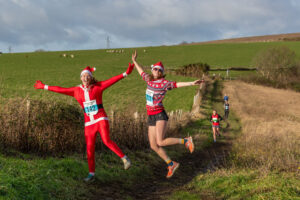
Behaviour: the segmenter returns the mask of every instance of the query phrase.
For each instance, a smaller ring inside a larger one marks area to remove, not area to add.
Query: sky
[[[0,0],[0,52],[30,52],[40,49],[51,51],[94,49],[119,48],[168,45],[174,45],[184,42],[197,42],[242,37],[275,34],[300,32],[300,22],[299,18],[300,8],[300,0]]]

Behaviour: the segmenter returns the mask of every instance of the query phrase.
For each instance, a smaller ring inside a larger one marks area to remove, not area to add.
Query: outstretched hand
[[[132,55],[132,61],[135,62],[137,57],[137,54],[136,49],[135,51]]]
[[[203,78],[201,81],[200,79],[195,81],[194,80],[193,85],[199,85],[204,82]]]
[[[134,65],[134,64],[129,63],[129,65],[127,69],[126,74],[128,75],[133,71]]]
[[[34,85],[35,89],[44,89],[45,84],[44,84],[39,80],[38,79]]]

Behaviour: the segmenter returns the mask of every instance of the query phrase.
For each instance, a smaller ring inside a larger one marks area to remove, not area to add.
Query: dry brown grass
[[[237,163],[251,167],[260,167],[265,170],[275,169],[282,170],[297,170],[299,164],[300,152],[300,93],[284,90],[247,84],[242,82],[235,81],[233,82],[227,82],[223,92],[229,95],[229,99],[232,110],[241,118],[243,135],[235,142],[235,149],[237,157]]]
[[[58,155],[68,152],[85,152],[84,126],[83,115],[81,108],[70,103],[60,103],[43,100],[44,101],[31,100],[27,98],[23,99],[19,98],[9,99],[0,98],[0,103],[1,107],[0,114],[0,149],[5,150],[11,148],[24,152],[34,152],[43,155],[47,154]],[[146,115],[137,114],[128,114],[112,112],[108,112],[110,123],[110,133],[111,139],[117,143],[121,148],[136,149],[144,149],[149,148],[147,133]],[[170,113],[169,128],[167,134],[169,136],[177,135],[182,127],[191,119],[189,114],[181,111]],[[97,137],[96,149],[101,150],[108,150],[100,141],[100,137]]]

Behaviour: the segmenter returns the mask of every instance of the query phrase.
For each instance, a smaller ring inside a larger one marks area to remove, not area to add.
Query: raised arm
[[[140,75],[144,72],[141,66],[137,63],[136,58],[137,58],[137,54],[136,49],[133,55],[132,53],[132,59],[133,63],[137,70]]]
[[[131,73],[134,67],[134,64],[129,63],[129,65],[126,72],[123,73],[119,75],[113,77],[107,80],[103,81],[101,81],[99,82],[103,88],[104,89],[105,89],[114,84],[125,77]]]
[[[42,89],[47,90],[58,93],[63,94],[70,96],[73,96],[74,98],[74,93],[75,87],[67,88],[65,88],[57,86],[49,86],[44,84],[39,80],[38,79],[34,85],[35,88],[38,89]]]
[[[199,85],[205,81],[203,80],[195,80],[197,81],[189,82],[177,82],[177,88],[182,87],[190,86]]]

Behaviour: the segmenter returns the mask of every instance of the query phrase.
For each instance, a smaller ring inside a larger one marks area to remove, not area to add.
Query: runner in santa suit
[[[128,169],[130,167],[131,163],[129,159],[114,142],[110,139],[109,134],[109,125],[107,115],[103,107],[102,96],[103,91],[107,88],[114,84],[128,75],[133,71],[134,65],[129,63],[127,71],[122,74],[113,77],[107,80],[103,81],[98,81],[93,77],[92,72],[95,71],[95,68],[86,67],[81,73],[80,76],[82,83],[81,85],[69,88],[65,88],[57,86],[50,86],[43,84],[41,81],[37,80],[34,86],[37,89],[42,89],[71,96],[75,98],[83,109],[84,113],[85,127],[84,131],[87,148],[87,157],[88,161],[89,171],[88,177],[83,180],[88,181],[94,180],[95,170],[95,145],[96,135],[99,131],[104,144],[116,154],[121,158],[124,164],[124,169]]]
[[[216,135],[218,135],[219,137],[220,133],[219,130],[220,126],[220,122],[222,119],[222,117],[218,114],[217,114],[216,110],[213,110],[213,113],[210,119],[211,123],[212,121],[213,137],[215,143],[216,141]]]
[[[138,72],[142,77],[147,84],[146,97],[146,106],[148,118],[148,137],[150,144],[151,149],[155,151],[166,163],[168,165],[168,169],[167,178],[171,178],[176,170],[179,166],[179,163],[171,160],[162,147],[171,145],[180,144],[184,144],[191,154],[194,150],[194,146],[193,142],[192,137],[184,138],[164,138],[167,126],[168,117],[166,113],[162,102],[167,91],[176,88],[180,87],[198,85],[203,81],[197,80],[193,82],[178,82],[178,83],[164,79],[164,65],[160,62],[152,65],[151,69],[152,73],[151,75],[145,73],[140,65],[136,62],[137,55],[136,51],[132,56],[132,60]]]

